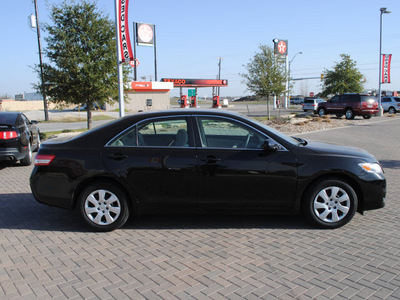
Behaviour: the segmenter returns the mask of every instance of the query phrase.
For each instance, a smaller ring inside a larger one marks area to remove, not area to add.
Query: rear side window
[[[400,102],[400,98],[398,97],[394,97],[394,99],[396,102]]]
[[[346,101],[344,102],[349,102],[353,103],[361,101],[360,100],[360,96],[358,95],[347,95],[346,97]]]
[[[373,96],[363,95],[361,95],[361,102],[373,102],[377,101],[377,98]]]

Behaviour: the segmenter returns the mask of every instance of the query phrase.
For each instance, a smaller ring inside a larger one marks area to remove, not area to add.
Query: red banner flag
[[[118,6],[117,19],[118,41],[120,46],[121,56],[122,62],[128,62],[134,60],[133,55],[130,38],[129,34],[128,11],[129,0],[115,0],[119,2],[118,3],[117,8]]]
[[[383,54],[382,57],[383,55],[382,74],[382,82],[380,83],[389,83],[391,82],[390,77],[390,70],[392,54]]]

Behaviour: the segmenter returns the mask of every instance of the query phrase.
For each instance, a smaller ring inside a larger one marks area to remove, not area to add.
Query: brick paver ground
[[[0,164],[0,299],[7,299],[250,299],[400,299],[400,211],[399,202],[400,180],[400,117],[392,119],[366,125],[313,133],[303,134],[303,138],[327,141],[364,148],[376,156],[385,168],[388,184],[387,204],[384,209],[366,212],[364,216],[357,214],[351,223],[337,230],[318,230],[311,227],[299,216],[147,216],[131,220],[121,229],[108,233],[91,233],[75,212],[45,206],[36,202],[31,194],[28,181],[32,167],[11,166],[7,164]]]

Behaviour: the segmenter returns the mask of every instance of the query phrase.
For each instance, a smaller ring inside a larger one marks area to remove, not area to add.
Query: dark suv
[[[318,114],[321,116],[328,114],[334,114],[338,117],[345,115],[347,119],[354,119],[354,117],[358,115],[363,116],[364,119],[369,119],[373,115],[378,112],[378,102],[376,97],[367,94],[349,93],[345,93],[347,94],[336,95],[326,102],[320,103],[318,107]]]

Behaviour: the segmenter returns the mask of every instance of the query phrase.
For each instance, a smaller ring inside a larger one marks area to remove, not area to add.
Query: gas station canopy
[[[163,78],[162,77],[161,82],[172,82],[174,85],[174,87],[224,87],[228,86],[228,80],[222,79],[193,79],[171,78]]]

